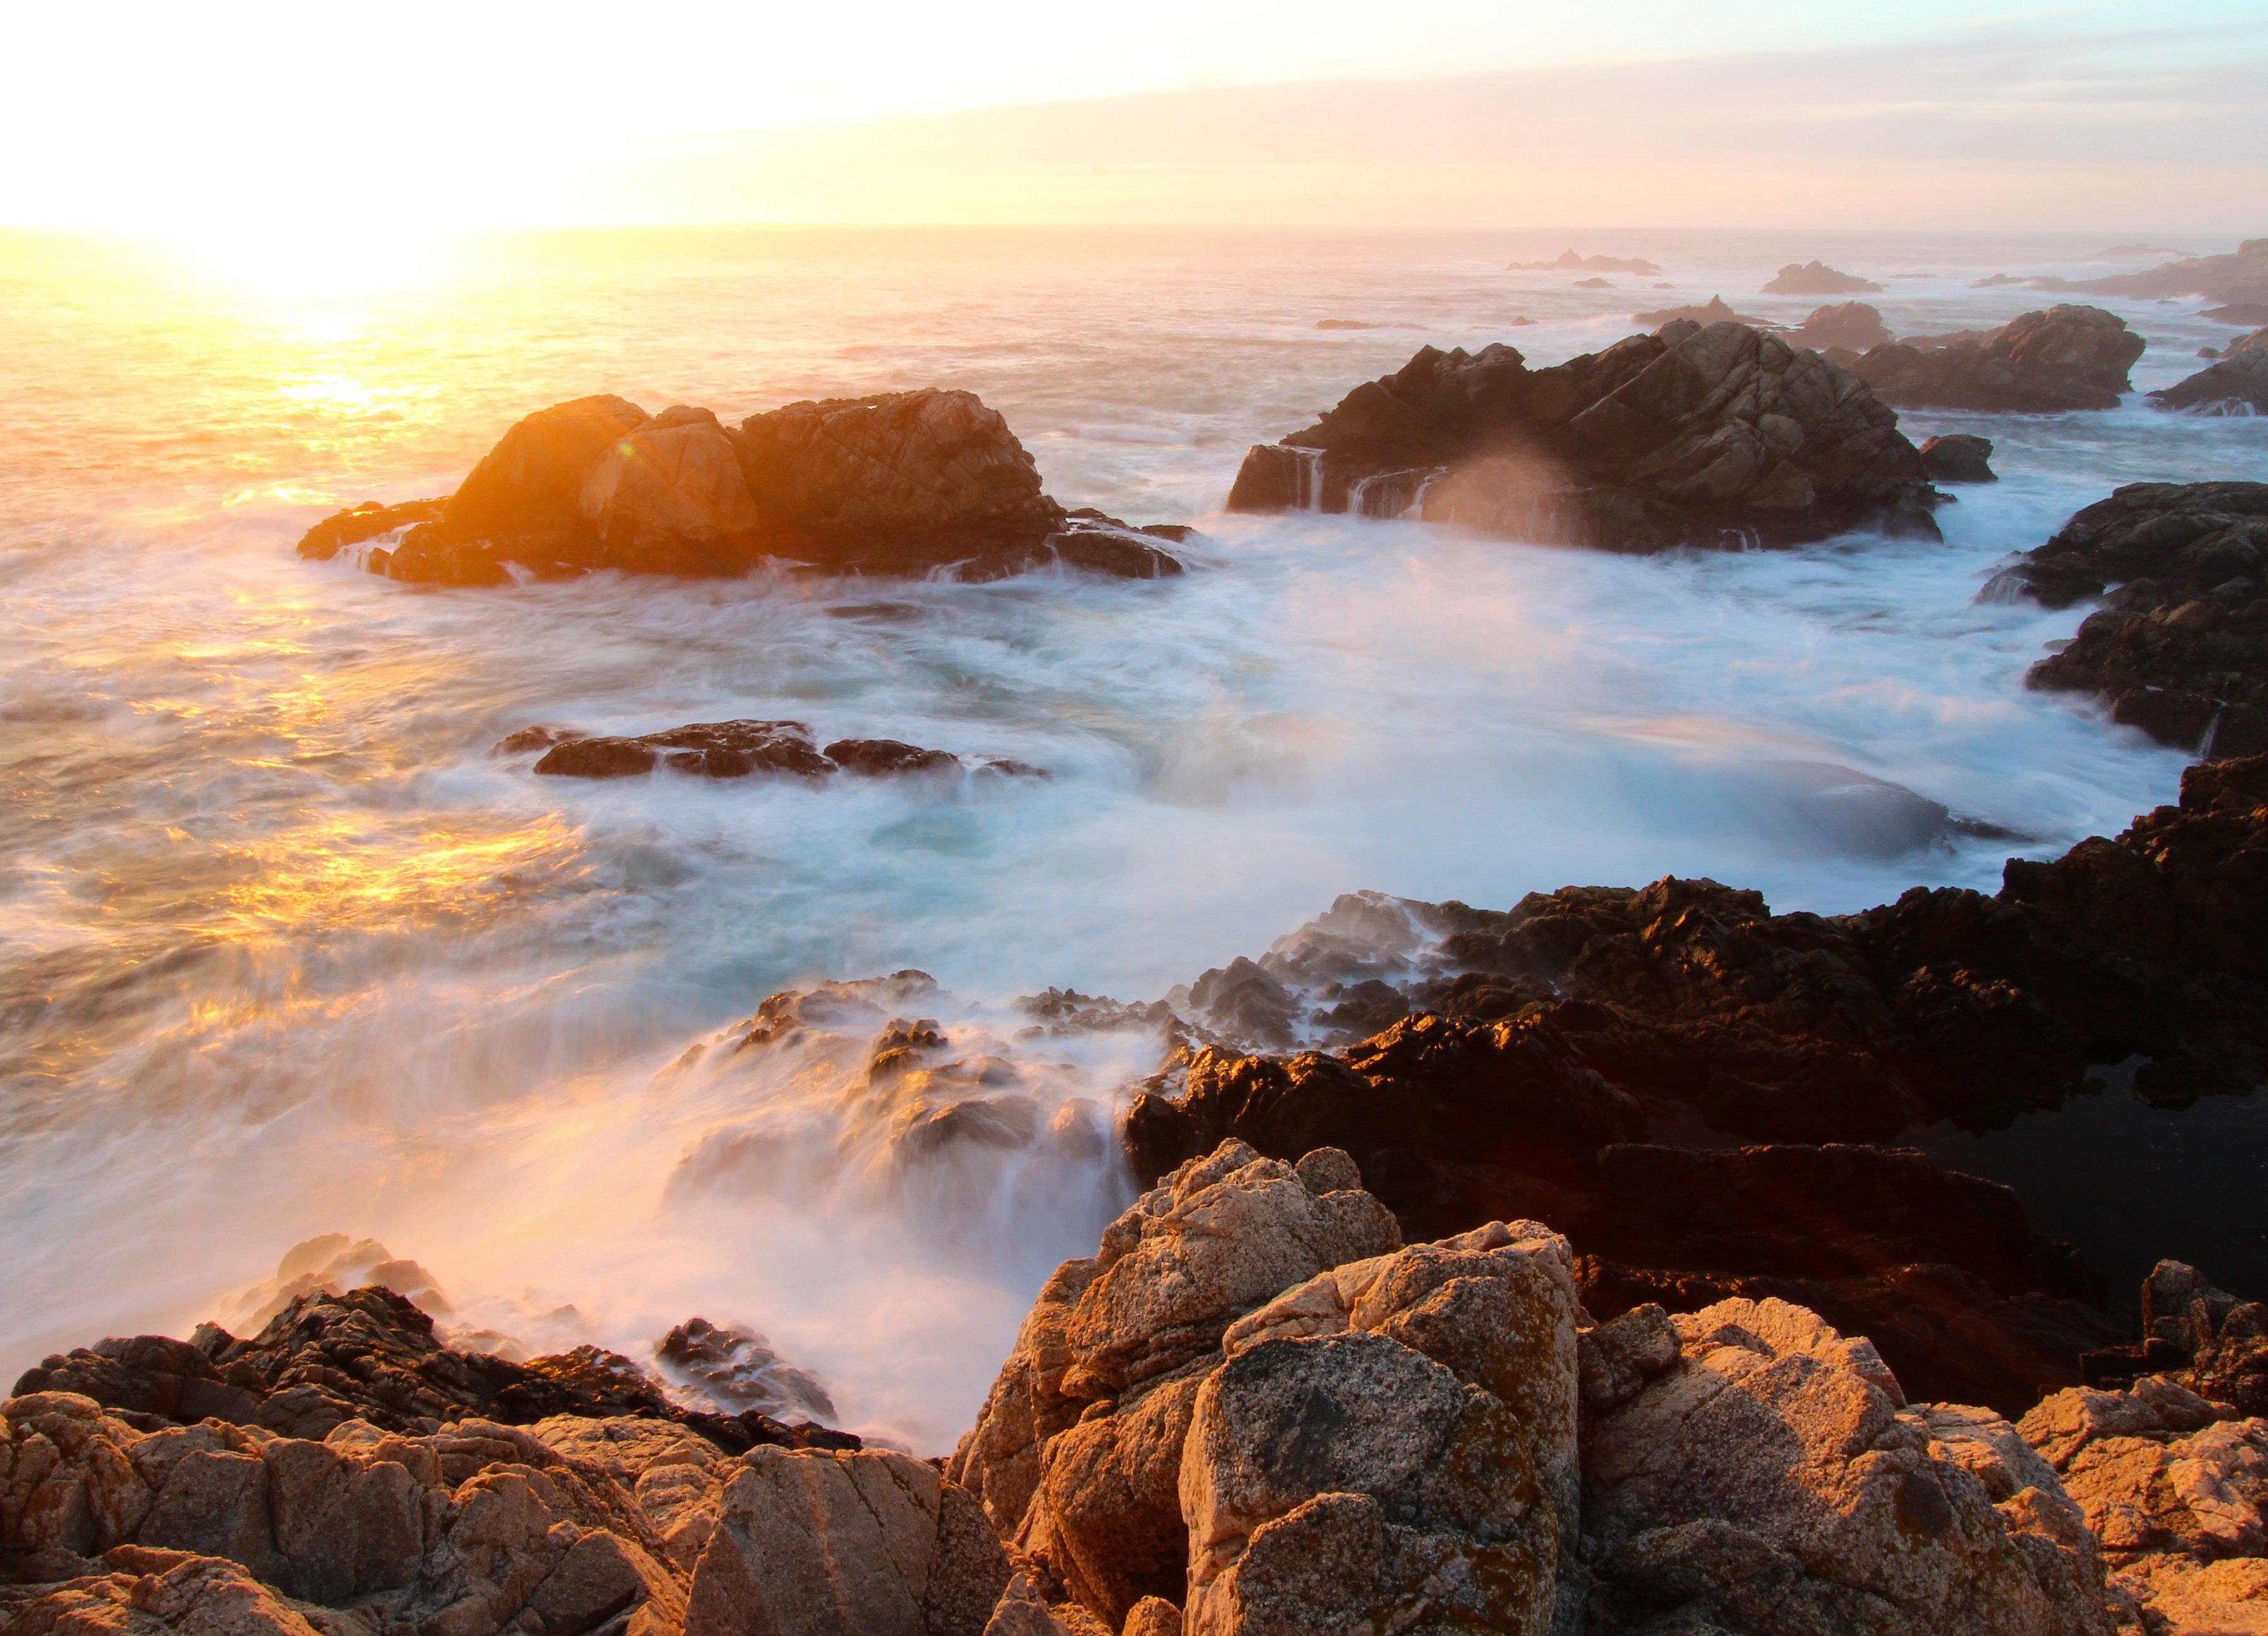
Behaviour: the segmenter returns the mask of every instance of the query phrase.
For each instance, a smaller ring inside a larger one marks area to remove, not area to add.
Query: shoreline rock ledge
[[[342,1419],[318,1441],[228,1418],[174,1424],[68,1389],[22,1392],[0,1408],[0,1625],[13,1636],[2110,1636],[2257,1630],[2268,1595],[2268,1423],[2161,1375],[2054,1395],[2016,1422],[1976,1406],[1912,1402],[1872,1345],[1783,1300],[1734,1298],[1675,1317],[1652,1304],[1597,1323],[1577,1298],[1569,1241],[1537,1221],[1496,1221],[1439,1242],[1407,1244],[1347,1153],[1322,1147],[1288,1164],[1232,1139],[1175,1168],[1045,1284],[968,1436],[940,1463],[875,1449],[762,1445],[735,1453],[654,1418],[559,1416],[524,1428],[473,1417],[431,1427]],[[2159,1280],[2210,1315],[2217,1292],[2175,1267]],[[2220,1334],[2259,1309],[2222,1304]]]
[[[451,497],[388,506],[368,501],[317,523],[298,544],[301,556],[327,561],[343,549],[400,535],[368,552],[372,571],[409,583],[496,586],[517,576],[563,579],[600,569],[689,578],[740,576],[768,559],[828,572],[918,576],[949,566],[963,579],[992,579],[1052,564],[1129,578],[1179,575],[1183,564],[1164,548],[1189,536],[1182,527],[1137,529],[1094,510],[1068,511],[1043,492],[1035,465],[1001,416],[969,392],[932,389],[790,404],[726,428],[710,409],[676,405],[653,416],[620,396],[589,396],[543,409],[515,424]]]
[[[1472,354],[1425,348],[1397,372],[1358,387],[1312,427],[1248,450],[1227,504],[1233,512],[1309,509],[1386,518],[1414,513],[1500,537],[1645,554],[1681,546],[1726,548],[1802,543],[1860,527],[1937,538],[1930,507],[1937,497],[1895,415],[1861,380],[1821,357],[1744,323],[1676,321],[1566,363],[1531,372],[1520,351],[1499,342]]]

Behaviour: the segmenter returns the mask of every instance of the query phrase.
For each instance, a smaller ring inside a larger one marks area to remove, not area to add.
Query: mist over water
[[[2263,476],[2268,423],[2118,412],[2047,418],[1907,415],[1908,431],[1982,431],[2004,480],[1944,510],[1945,545],[1854,537],[1799,551],[1635,559],[1465,538],[1419,523],[1217,515],[1245,445],[1282,435],[1419,347],[1511,343],[1546,364],[1630,334],[1631,312],[1722,295],[1742,312],[1795,321],[1818,302],[1749,295],[1784,262],[1819,256],[1886,284],[1875,303],[1900,335],[1997,323],[2054,298],[1969,284],[1989,272],[2087,271],[2094,241],[1669,234],[1407,236],[741,231],[526,236],[340,270],[225,266],[95,240],[0,235],[0,1377],[56,1346],[225,1315],[295,1242],[339,1230],[431,1268],[457,1312],[540,1348],[594,1339],[636,1355],[692,1314],[750,1324],[826,1382],[846,1422],[934,1452],[963,1429],[1041,1279],[1123,1204],[1131,1184],[1079,1133],[1155,1055],[1140,1032],[1033,1039],[1013,999],[1053,985],[1142,1001],[1274,940],[1356,888],[1503,907],[1529,890],[1700,873],[1763,889],[1777,909],[1856,910],[1919,883],[1993,887],[2009,851],[2047,857],[2172,797],[2183,759],[2021,677],[2083,614],[1973,602],[1994,565],[2123,481]],[[795,398],[965,386],[1005,413],[1060,500],[1204,529],[1187,578],[1122,584],[1043,573],[982,586],[787,578],[683,585],[608,577],[504,591],[423,591],[291,555],[299,532],[339,505],[444,493],[519,414],[589,391],[743,414]],[[1052,777],[952,784],[541,780],[490,747],[531,722],[631,733],[736,716],[1019,758]],[[728,1029],[774,990],[910,968],[943,985],[886,1013],[935,1018],[971,1061],[991,1054],[1048,1139],[909,1165],[900,1141],[917,1087],[867,1081],[865,1021],[794,1052],[730,1052]],[[2149,338],[2137,387],[2168,385],[2235,332],[2178,305],[2109,302]],[[1568,245],[1665,264],[1609,293],[1502,266]],[[2025,838],[1915,842],[1910,810],[1863,782],[1881,778]]]

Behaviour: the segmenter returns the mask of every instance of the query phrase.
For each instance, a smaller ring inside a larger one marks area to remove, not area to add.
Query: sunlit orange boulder
[[[1000,416],[968,392],[930,389],[856,399],[797,402],[725,427],[710,409],[676,405],[654,416],[623,398],[595,395],[553,406],[518,422],[449,499],[388,507],[370,501],[318,523],[300,542],[300,555],[321,560],[368,542],[367,567],[401,581],[469,586],[500,585],[519,578],[566,578],[599,569],[688,577],[735,577],[764,562],[828,572],[922,574],[942,567],[977,581],[1054,566],[1123,578],[1160,578],[1182,572],[1182,563],[1162,547],[1187,537],[1186,528],[1138,529],[1088,508],[1071,513],[1043,492],[1035,464]]]

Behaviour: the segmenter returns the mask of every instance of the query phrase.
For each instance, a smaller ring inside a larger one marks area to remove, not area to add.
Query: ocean
[[[1283,435],[1418,349],[1510,343],[1543,365],[1620,339],[1634,311],[1708,299],[1791,323],[1822,302],[1754,294],[1782,262],[1818,258],[1883,283],[1871,300],[1900,335],[1992,325],[2057,298],[1975,282],[1992,273],[2106,274],[2168,258],[2100,259],[2097,239],[1763,233],[742,229],[566,232],[424,245],[370,240],[302,258],[25,232],[0,243],[0,1378],[92,1337],[247,1320],[292,1245],[329,1232],[374,1240],[431,1271],[456,1322],[541,1349],[592,1340],[637,1355],[694,1313],[754,1327],[828,1386],[844,1424],[932,1454],[967,1426],[1040,1280],[1132,1197],[1107,1153],[909,1171],[891,1145],[906,1116],[838,1057],[674,1066],[781,988],[918,969],[957,1043],[995,1042],[1048,1118],[1075,1103],[1095,1123],[1148,1061],[1134,1038],[1020,1044],[1016,998],[1053,986],[1143,1001],[1278,938],[1355,888],[1504,908],[1529,890],[1700,874],[1762,889],[1776,909],[1859,910],[1917,884],[1996,888],[2007,856],[2048,857],[2173,797],[2185,758],[2021,677],[2084,614],[1975,601],[1994,567],[2122,482],[2268,476],[2268,419],[2190,419],[2146,407],[2051,417],[1908,413],[1908,433],[1983,432],[2003,480],[1943,510],[1943,544],[1852,535],[1800,550],[1631,558],[1460,536],[1426,523],[1220,512],[1245,446]],[[1128,583],[1044,573],[982,586],[766,577],[688,584],[600,577],[490,591],[420,589],[292,554],[301,531],[342,505],[443,494],[519,415],[588,392],[742,415],[792,401],[935,385],[969,388],[1006,416],[1063,503],[1201,529],[1185,578]],[[2083,1116],[2102,1139],[1939,1133],[1965,1166],[2044,1184],[2035,1213],[2117,1275],[2185,1249],[2228,1281],[2268,1275],[2262,1224],[2206,1190],[2268,1180],[2268,1125],[2254,1099],[2167,1115],[2108,1090]],[[534,722],[626,733],[743,716],[1034,763],[1048,780],[865,785],[540,779],[490,746]],[[2148,338],[2136,387],[2169,385],[2236,332],[2181,304],[2102,300]],[[1910,843],[1850,775],[1889,781],[2021,838]],[[1660,279],[1505,270],[1569,247],[1660,262]],[[2121,1161],[2147,1150],[2167,1196],[2117,1210]],[[780,1162],[712,1164],[758,1138]]]

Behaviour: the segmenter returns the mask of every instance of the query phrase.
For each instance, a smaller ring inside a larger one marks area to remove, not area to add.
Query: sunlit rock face
[[[1499,343],[1472,355],[1425,349],[1397,373],[1359,386],[1312,428],[1249,451],[1228,503],[1231,511],[1311,509],[1387,517],[1408,512],[1502,537],[1645,553],[1679,545],[1730,546],[1803,542],[1866,526],[1935,535],[1918,454],[1866,384],[1819,356],[1742,322],[1678,323],[1535,372],[1518,351]]]
[[[300,555],[320,560],[374,541],[364,560],[372,570],[407,582],[494,586],[524,577],[557,579],[601,569],[693,578],[738,576],[767,561],[828,572],[915,574],[961,564],[968,578],[986,579],[1052,565],[1130,578],[1180,573],[1182,563],[1164,549],[1186,530],[1143,531],[1091,511],[1070,513],[1042,492],[1035,465],[1000,415],[968,392],[933,389],[788,405],[727,428],[707,409],[675,405],[653,416],[623,398],[599,395],[554,405],[517,423],[449,499],[389,507],[366,503],[320,522],[300,542]]]

